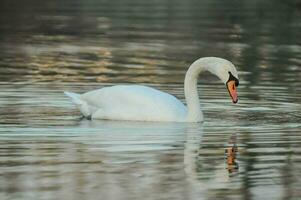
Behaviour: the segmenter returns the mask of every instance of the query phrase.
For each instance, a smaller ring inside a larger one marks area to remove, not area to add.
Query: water
[[[40,1],[34,0],[23,2],[3,0],[0,9],[0,199],[214,199],[301,199],[301,193],[301,113],[301,67],[301,10],[300,1],[254,1],[250,2],[234,1],[148,1],[144,0],[100,1]],[[170,93],[184,101],[183,86],[184,75],[190,63],[200,56],[217,56],[229,59],[236,65],[240,73],[239,103],[233,106],[224,85],[207,73],[200,77],[199,89],[205,122],[196,124],[174,123],[151,123],[96,121],[85,120],[61,91],[82,92],[115,84],[126,83],[145,84]],[[238,151],[233,156],[230,152],[235,145]]]

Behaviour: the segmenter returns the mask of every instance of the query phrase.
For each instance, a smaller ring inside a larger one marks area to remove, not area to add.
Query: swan
[[[186,106],[174,96],[151,87],[139,85],[118,85],[90,91],[83,94],[79,94],[71,92],[64,92],[79,109],[85,117],[93,119],[118,120],[165,122],[199,122],[203,121],[203,115],[200,106],[197,88],[197,80],[200,73],[207,71],[215,75],[225,84],[232,99],[233,103],[237,103],[238,98],[236,89],[239,83],[237,70],[231,62],[225,59],[216,57],[204,57],[198,59],[191,64],[185,76],[184,86],[184,90],[186,101]]]

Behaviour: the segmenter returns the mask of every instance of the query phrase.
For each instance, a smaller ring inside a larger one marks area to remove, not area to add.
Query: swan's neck
[[[223,81],[225,82],[222,72],[219,67],[221,62],[225,60],[217,58],[211,57],[205,57],[207,58],[202,58],[197,60],[193,63],[192,63],[187,72],[185,77],[184,88],[185,95],[187,106],[188,111],[187,116],[187,121],[191,122],[195,122],[202,121],[203,119],[203,115],[200,106],[199,97],[197,87],[197,82],[199,74],[200,74],[205,71],[208,71],[217,76]]]
[[[199,65],[199,64],[196,60],[189,68],[187,72],[185,77],[184,88],[185,95],[187,107],[188,111],[186,120],[190,122],[195,122],[202,121],[203,119],[202,111],[201,111],[197,86],[197,82],[199,74],[203,72],[204,68],[203,65]]]

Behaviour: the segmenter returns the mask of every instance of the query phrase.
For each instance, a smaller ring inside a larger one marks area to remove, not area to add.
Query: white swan
[[[119,85],[95,90],[82,94],[82,95],[70,92],[63,92],[74,102],[85,117],[90,117],[94,119],[121,120],[144,121],[186,122],[198,122],[203,121],[203,115],[200,107],[197,86],[197,79],[199,74],[205,71],[208,71],[220,78],[226,85],[233,102],[234,104],[238,101],[236,89],[238,85],[238,76],[237,71],[233,64],[229,61],[221,58],[213,57],[204,57],[206,58],[201,58],[192,63],[185,76],[184,89],[187,107],[179,100],[175,97],[169,94],[147,86],[131,85]]]

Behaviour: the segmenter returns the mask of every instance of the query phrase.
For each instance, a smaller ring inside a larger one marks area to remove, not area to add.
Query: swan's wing
[[[175,121],[175,117],[177,119],[183,118],[186,114],[186,108],[181,101],[180,101],[175,97],[169,94],[155,89],[150,87],[134,85],[129,86],[123,85],[108,87],[88,92],[82,95],[80,98],[87,102],[90,106],[99,108],[93,117],[110,119],[131,120],[156,121]]]

